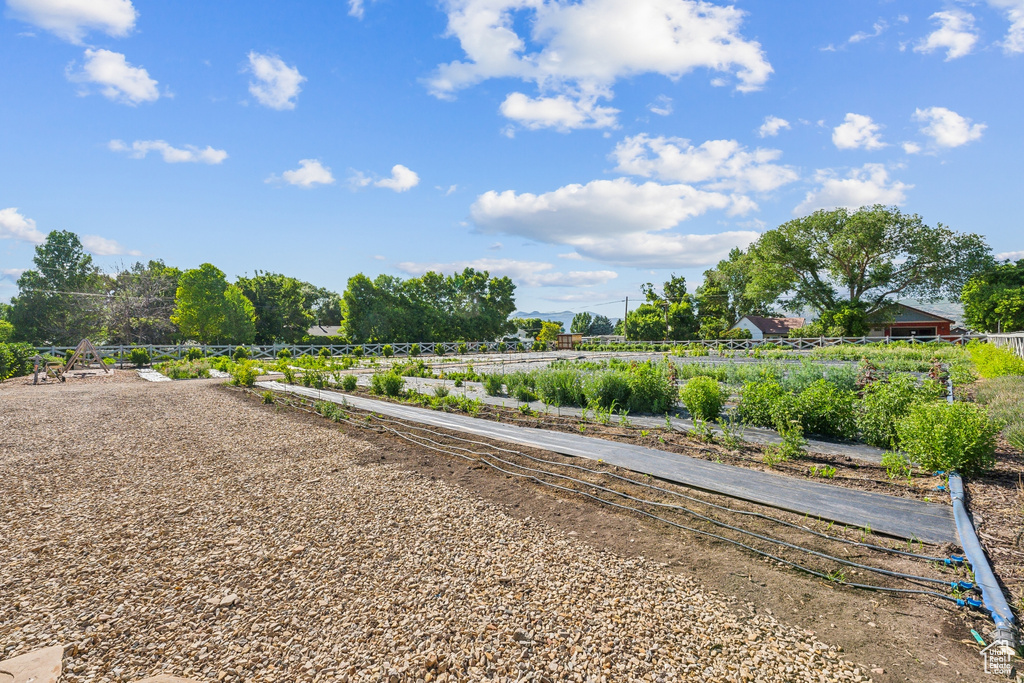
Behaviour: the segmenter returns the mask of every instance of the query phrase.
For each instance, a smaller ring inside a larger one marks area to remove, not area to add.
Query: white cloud
[[[418,174],[401,164],[396,164],[391,168],[391,177],[374,180],[371,176],[359,171],[353,171],[348,180],[350,187],[354,190],[372,185],[376,187],[391,189],[397,192],[404,192],[418,185],[420,180]],[[454,192],[457,186],[453,185],[445,192],[446,196]]]
[[[574,129],[615,127],[618,110],[613,108],[597,106],[596,97],[578,98],[574,99],[563,95],[548,97],[531,98],[522,93],[514,92],[509,94],[499,107],[503,116],[530,129],[553,128],[565,132]]]
[[[703,191],[684,184],[663,185],[652,181],[638,185],[624,178],[613,180],[595,180],[585,185],[573,184],[542,194],[489,191],[479,196],[471,208],[471,218],[482,232],[510,234],[545,243],[571,246],[581,256],[613,264],[658,267],[680,267],[706,265],[723,258],[733,246],[747,246],[759,235],[755,232],[728,232],[715,235],[687,235],[667,232],[683,221],[703,214],[712,209],[725,210],[736,208],[736,199],[725,194]]]
[[[792,125],[786,120],[769,114],[765,119],[763,124],[759,127],[758,131],[759,137],[763,138],[776,136],[783,129],[790,129]]]
[[[45,240],[45,235],[37,229],[35,221],[20,214],[17,208],[13,207],[0,210],[0,239],[12,239],[27,242],[31,244],[42,244]]]
[[[890,179],[888,172],[883,164],[869,163],[858,169],[852,169],[845,178],[838,178],[832,170],[819,170],[815,178],[821,187],[808,193],[802,203],[794,209],[794,215],[805,215],[819,209],[831,209],[841,207],[854,209],[864,206],[879,204],[899,205],[905,202],[906,198],[905,192],[915,186]]]
[[[124,54],[102,49],[86,49],[82,71],[74,72],[70,65],[67,72],[69,80],[79,83],[97,85],[104,96],[113,101],[131,105],[158,100],[160,96],[157,81],[151,78],[145,68],[134,66],[127,62]]]
[[[768,192],[797,179],[798,175],[792,168],[772,163],[782,155],[779,150],[761,149],[749,151],[735,140],[711,140],[694,147],[688,140],[679,138],[649,137],[645,133],[623,139],[616,147],[610,156],[617,161],[617,171],[643,177],[654,177],[665,181],[687,183],[706,183],[709,189],[720,190]]]
[[[851,43],[856,43],[880,36],[888,27],[888,23],[884,19],[880,19],[873,24],[871,33],[862,31],[851,35],[847,42]]]
[[[1009,54],[1024,52],[1024,0],[988,0],[989,5],[998,9],[1004,10],[1010,23],[1008,31],[1004,40],[1001,44],[1004,51]]]
[[[256,78],[249,83],[249,92],[264,106],[278,110],[290,110],[295,108],[296,104],[295,100],[301,91],[301,84],[307,79],[299,73],[298,68],[288,66],[278,56],[251,51],[248,55],[249,65],[248,70]]]
[[[111,151],[128,153],[132,158],[140,159],[145,158],[148,153],[152,151],[160,153],[166,163],[190,163],[221,164],[228,156],[225,150],[218,150],[208,146],[204,149],[191,145],[186,145],[182,148],[176,148],[162,140],[136,140],[130,146],[120,140],[111,140],[108,146]]]
[[[926,109],[916,109],[913,118],[917,121],[927,124],[921,128],[921,132],[931,138],[937,147],[949,148],[961,146],[981,138],[986,125],[981,123],[973,125],[971,119],[962,116],[955,112],[943,107],[931,107]]]
[[[404,192],[419,184],[419,178],[418,174],[401,164],[397,164],[392,167],[392,177],[379,180],[373,184],[377,187],[391,189],[397,192]]]
[[[619,78],[654,72],[675,79],[701,67],[735,78],[737,91],[758,90],[773,71],[757,42],[746,40],[739,32],[744,13],[731,6],[720,6],[694,0],[584,0],[572,3],[549,0],[446,0],[443,4],[448,17],[447,36],[458,38],[466,59],[440,65],[427,82],[433,95],[449,99],[458,91],[491,78],[517,78],[537,85],[540,97],[531,99],[524,95],[506,101],[508,113],[520,115],[527,123],[552,120],[567,130],[573,121],[585,121],[589,127],[614,125],[614,110],[596,106],[596,100],[612,98],[612,87]],[[560,97],[579,101],[577,108],[567,107]],[[517,26],[529,26],[529,36],[517,33]],[[544,112],[534,112],[543,105]]]
[[[995,255],[995,259],[1000,261],[1007,260],[1016,261],[1024,258],[1024,251],[1012,251],[1006,252],[999,253]]]
[[[82,244],[86,251],[98,256],[121,255],[141,256],[141,252],[134,250],[128,250],[116,241],[98,236],[94,235],[82,235],[81,240]]]
[[[349,10],[349,15],[361,20],[364,16],[365,12],[365,0],[348,0]],[[377,0],[370,0],[371,4]]]
[[[477,270],[486,270],[493,276],[506,276],[523,285],[531,287],[552,287],[557,286],[584,287],[604,284],[618,277],[617,272],[609,270],[587,271],[551,272],[554,267],[551,263],[510,259],[484,259],[461,260],[446,262],[405,262],[397,264],[397,268],[406,274],[417,276],[429,271],[440,272],[459,272],[468,267]]]
[[[659,95],[654,101],[647,106],[648,110],[657,115],[664,116],[670,115],[673,111],[673,102],[672,98],[665,95]]]
[[[902,147],[905,153],[910,154],[917,154],[921,152],[921,146],[917,143],[911,141],[907,141],[902,143]]]
[[[913,47],[915,52],[928,53],[941,49],[946,49],[946,62],[970,54],[979,38],[974,25],[974,16],[970,13],[955,9],[933,13],[930,18],[940,26]]]
[[[878,134],[882,126],[874,123],[870,116],[851,113],[847,113],[843,123],[833,129],[832,141],[838,149],[853,149],[862,148],[868,150],[880,149],[886,146],[881,140]]]
[[[136,11],[130,0],[7,0],[8,8],[13,16],[53,33],[62,39],[75,44],[81,44],[86,33],[91,30],[99,30],[111,36],[120,37],[127,35],[135,25]]]
[[[27,269],[12,268],[7,269],[0,269],[0,281],[6,280],[12,282],[16,282],[25,271]]]
[[[311,188],[317,185],[328,185],[333,184],[335,180],[329,168],[322,165],[321,161],[314,159],[302,159],[298,169],[284,171],[279,179],[276,175],[272,175],[265,181],[271,183],[283,181],[289,184],[305,188]]]

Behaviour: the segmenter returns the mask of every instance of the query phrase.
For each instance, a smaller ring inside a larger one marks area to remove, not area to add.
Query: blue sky
[[[1024,252],[1022,169],[1024,154],[1024,0],[963,2],[743,1],[730,5],[673,0],[519,0],[375,1],[160,3],[144,0],[5,0],[0,36],[0,301],[14,296],[17,273],[30,266],[34,247],[50,229],[75,230],[105,269],[152,257],[186,269],[211,261],[232,277],[260,270],[286,273],[341,292],[351,274],[409,274],[474,266],[516,279],[520,309],[619,311],[623,296],[640,297],[639,284],[681,273],[694,288],[705,268],[765,230],[815,209],[885,202],[922,215],[926,222],[984,234],[997,254]]]

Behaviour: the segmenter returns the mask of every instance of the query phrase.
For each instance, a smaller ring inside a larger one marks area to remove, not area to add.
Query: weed
[[[647,430],[641,429],[640,432],[640,436],[643,438],[649,436],[649,431]]]
[[[268,390],[261,393],[261,400],[262,404],[269,405],[274,404],[274,392]]]
[[[731,449],[738,449],[741,445],[743,434],[743,427],[741,422],[738,418],[735,410],[731,410],[724,416],[719,418],[717,423],[722,435],[722,441],[725,446]]]
[[[827,581],[836,582],[840,582],[844,583],[846,580],[846,576],[844,571],[837,569],[826,574]]]
[[[534,414],[533,410],[531,408],[528,404],[524,403],[518,407],[520,413],[526,416],[530,416]]]
[[[629,427],[633,425],[628,418],[629,410],[620,410],[619,413],[619,421],[620,425],[624,427]]]
[[[701,440],[708,443],[713,443],[715,439],[715,433],[711,423],[707,420],[695,417],[693,420],[694,427],[692,432]]]
[[[503,377],[501,374],[493,373],[491,374],[486,374],[482,376],[482,382],[486,394],[490,396],[497,396],[501,394],[504,387]]]
[[[826,466],[820,466],[814,465],[809,468],[809,475],[815,478],[815,476],[829,479],[834,478],[836,471],[836,467]]]
[[[584,433],[586,430],[586,425],[582,423],[578,425],[578,429],[580,433]]]
[[[911,462],[901,453],[895,452],[886,452],[882,458],[882,465],[885,467],[888,478],[892,479],[903,478],[908,479],[908,484],[912,477],[913,469]]]

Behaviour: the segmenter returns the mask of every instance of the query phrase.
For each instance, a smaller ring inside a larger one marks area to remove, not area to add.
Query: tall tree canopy
[[[17,282],[19,293],[12,301],[9,320],[14,326],[16,339],[36,344],[75,345],[84,337],[103,342],[106,296],[110,282],[93,263],[91,256],[86,253],[77,235],[68,231],[53,231],[48,234],[45,242],[35,248],[34,269],[23,272]]]
[[[571,322],[570,333],[577,334],[587,335],[591,334],[590,330],[594,320],[593,316],[588,312],[582,312],[575,314]]]
[[[120,344],[154,344],[171,343],[177,329],[169,319],[174,308],[176,291],[181,273],[179,269],[166,266],[162,260],[153,260],[145,264],[139,262],[115,275],[108,305],[108,342]]]
[[[420,277],[403,280],[392,276],[382,275],[373,280],[361,274],[351,277],[343,297],[345,313],[344,328],[348,337],[355,343],[382,341],[387,342],[471,340],[491,340],[513,330],[507,319],[515,307],[514,295],[515,285],[509,277],[491,278],[488,272],[467,268],[462,272],[447,276],[431,271]]]
[[[705,271],[703,283],[696,289],[695,296],[697,311],[698,334],[702,338],[721,338],[741,318],[746,315],[770,316],[774,314],[774,306],[777,295],[774,291],[769,291],[749,286],[753,278],[752,256],[738,248],[733,248],[727,259],[723,259],[713,268]]]
[[[1008,262],[996,265],[977,274],[968,281],[962,290],[962,298],[966,324],[973,329],[985,332],[1003,332],[1024,330],[1024,258],[1014,263]]]
[[[751,277],[744,294],[755,299],[778,298],[787,293],[791,294],[789,307],[796,309],[808,306],[820,312],[856,309],[866,316],[883,312],[899,298],[932,299],[942,297],[957,300],[964,285],[973,274],[992,264],[989,248],[982,236],[971,233],[958,233],[941,224],[928,227],[917,214],[903,214],[898,208],[877,205],[852,211],[842,209],[817,211],[809,216],[791,221],[763,234],[749,250],[749,271]]]
[[[228,284],[224,273],[211,264],[205,263],[198,268],[185,271],[180,277],[176,295],[176,305],[170,320],[178,326],[182,338],[208,344],[217,343],[242,344],[252,343],[255,337],[255,315],[253,306],[237,286]]]
[[[628,317],[624,329],[628,339],[646,340],[663,339],[682,340],[695,338],[697,330],[696,314],[693,303],[693,298],[686,290],[685,278],[673,274],[664,284],[660,295],[651,282],[641,286],[647,302],[628,314],[634,319],[632,323]],[[661,316],[661,323],[654,322],[655,312]],[[662,336],[655,336],[660,332]]]
[[[255,341],[259,344],[271,344],[277,342],[295,343],[301,340],[306,334],[314,319],[306,298],[309,287],[306,283],[288,276],[272,273],[262,273],[257,271],[252,278],[239,277],[235,283],[254,307],[256,317],[255,324]]]

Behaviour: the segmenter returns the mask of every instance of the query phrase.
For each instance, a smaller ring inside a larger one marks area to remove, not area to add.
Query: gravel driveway
[[[66,681],[127,681],[162,672],[202,679],[236,681],[669,680],[862,680],[867,672],[841,660],[836,649],[656,564],[599,551],[536,520],[519,520],[464,490],[387,464],[359,465],[353,457],[369,447],[329,426],[298,425],[283,409],[260,406],[208,381],[149,383],[123,372],[110,380],[41,387],[4,384],[0,392],[0,660],[51,644],[65,644]]]

